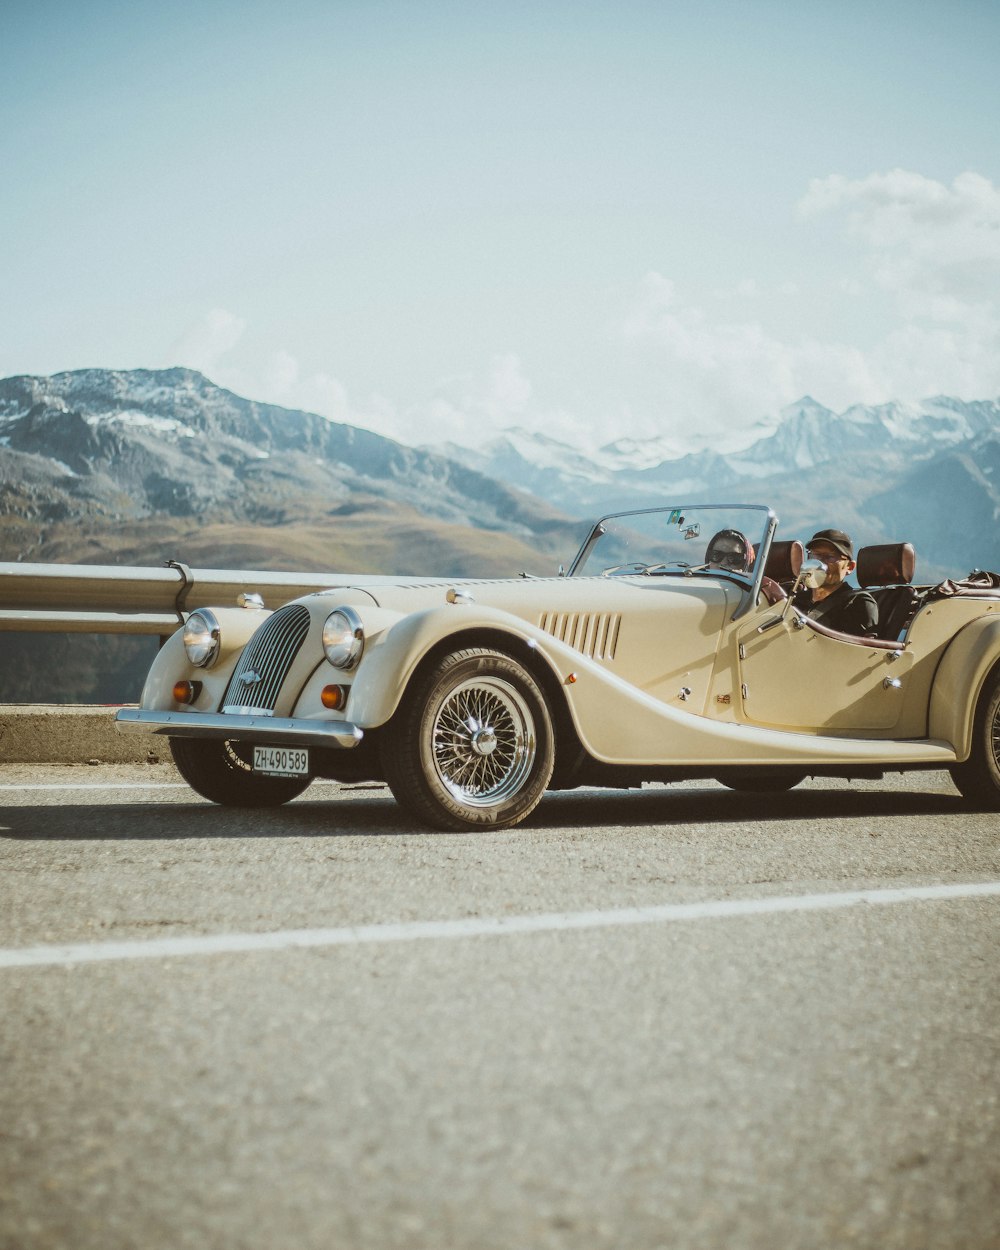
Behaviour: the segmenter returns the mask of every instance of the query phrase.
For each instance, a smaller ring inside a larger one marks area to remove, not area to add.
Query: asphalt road
[[[316,785],[284,810],[243,814],[202,803],[164,766],[0,768],[0,1247],[324,1250],[469,1247],[478,1250],[892,1247],[1000,1247],[1000,817],[969,814],[944,774],[916,774],[879,783],[808,782],[787,795],[749,799],[708,783],[547,797],[529,826],[505,833],[433,834],[408,824],[383,788]]]

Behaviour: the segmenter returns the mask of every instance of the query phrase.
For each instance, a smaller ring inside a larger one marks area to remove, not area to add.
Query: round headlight
[[[342,607],[330,614],[324,625],[322,637],[324,652],[329,663],[338,669],[351,669],[359,663],[364,647],[364,631],[362,623],[356,612],[349,607]]]
[[[221,636],[219,623],[212,612],[206,609],[200,609],[189,616],[184,628],[183,639],[184,646],[189,662],[196,667],[207,668],[214,664],[219,654]]]

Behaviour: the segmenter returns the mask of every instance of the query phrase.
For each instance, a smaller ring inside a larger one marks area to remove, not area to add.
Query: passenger
[[[815,588],[803,587],[795,594],[794,605],[812,619],[834,630],[860,636],[876,636],[878,628],[878,607],[872,595],[849,584],[845,579],[856,567],[851,538],[842,530],[830,528],[818,531],[806,545],[807,555],[825,564],[826,575],[823,585]]]
[[[724,568],[732,571],[745,572],[749,571],[754,557],[752,545],[744,534],[734,529],[725,529],[716,533],[710,541],[706,550],[705,565]]]

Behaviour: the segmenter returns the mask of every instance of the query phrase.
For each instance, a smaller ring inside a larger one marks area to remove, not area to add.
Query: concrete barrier
[[[63,705],[0,705],[0,764],[27,763],[144,763],[171,757],[167,742],[152,735],[122,734],[114,726],[115,707]]]

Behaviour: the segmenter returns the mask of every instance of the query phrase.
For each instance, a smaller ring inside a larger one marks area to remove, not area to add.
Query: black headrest
[[[765,575],[779,582],[793,581],[798,576],[804,557],[804,546],[799,540],[772,542],[769,550],[765,568]]]
[[[857,556],[857,580],[862,587],[877,587],[912,583],[915,566],[915,552],[911,543],[896,543],[866,546],[860,549]]]

